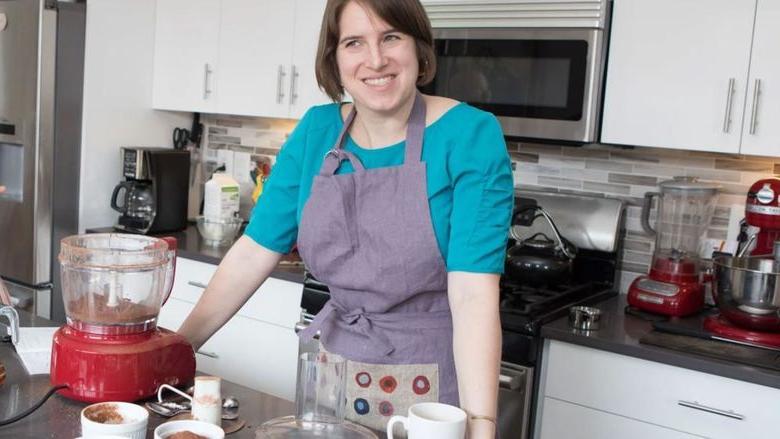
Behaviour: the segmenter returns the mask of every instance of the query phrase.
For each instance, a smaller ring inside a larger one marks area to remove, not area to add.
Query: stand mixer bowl
[[[713,290],[716,303],[724,317],[739,327],[767,332],[780,332],[780,265],[773,259],[765,257],[738,257],[720,256],[713,260],[714,273],[713,282]]]

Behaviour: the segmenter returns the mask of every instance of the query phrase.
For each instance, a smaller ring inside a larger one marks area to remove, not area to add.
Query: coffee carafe
[[[140,233],[146,233],[151,227],[156,215],[156,201],[152,182],[143,180],[121,181],[114,189],[111,200],[111,207],[122,214],[118,220],[117,228]]]
[[[179,231],[186,228],[187,222],[190,158],[189,151],[163,148],[135,147],[122,147],[122,170],[124,179],[114,189],[111,200],[111,207],[121,213],[114,228],[125,232],[146,234]]]

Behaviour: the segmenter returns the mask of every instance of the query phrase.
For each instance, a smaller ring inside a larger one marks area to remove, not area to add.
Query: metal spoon
[[[146,402],[145,405],[148,409],[157,414],[166,417],[171,417],[181,413],[191,411],[191,403],[187,400],[180,401],[180,402],[169,400],[158,402]],[[222,404],[223,408],[222,417],[223,420],[233,420],[238,418],[239,401],[235,397],[229,396],[224,399]]]

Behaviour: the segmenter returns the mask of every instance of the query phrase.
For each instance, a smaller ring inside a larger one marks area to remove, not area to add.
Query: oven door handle
[[[519,375],[514,371],[510,374],[504,373],[509,371],[507,371],[503,367],[499,376],[499,388],[506,389],[514,391],[521,389],[524,385],[525,374]]]
[[[297,334],[309,327],[310,323],[311,325],[311,320],[307,319],[305,315],[302,320],[302,321],[296,323],[294,329],[296,334]],[[313,338],[315,340],[319,340],[321,335],[320,331],[317,331]]]

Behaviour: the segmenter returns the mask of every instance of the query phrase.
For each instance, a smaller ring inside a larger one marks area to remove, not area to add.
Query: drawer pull
[[[702,405],[696,402],[694,402],[679,400],[678,405],[706,412],[723,416],[739,420],[744,420],[745,416],[732,411],[728,411]]]
[[[199,282],[193,281],[188,281],[187,283],[192,286],[203,289],[206,289],[207,287],[208,286],[204,284]]]
[[[197,355],[198,354],[215,359],[219,359],[219,357],[216,353],[204,351],[197,351]]]

